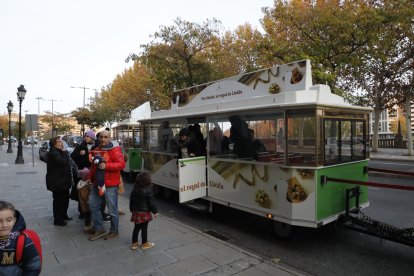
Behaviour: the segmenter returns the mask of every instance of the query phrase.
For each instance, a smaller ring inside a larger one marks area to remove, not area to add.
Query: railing
[[[404,140],[400,142],[393,138],[389,138],[387,139],[378,139],[378,148],[407,148],[407,142],[408,141]],[[372,147],[372,140],[370,140],[370,147]]]

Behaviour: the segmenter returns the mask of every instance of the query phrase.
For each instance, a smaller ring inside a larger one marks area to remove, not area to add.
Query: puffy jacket
[[[73,181],[72,177],[70,161],[70,157],[67,151],[58,150],[57,148],[51,147],[48,154],[47,158],[47,162],[46,185],[48,190],[53,192],[66,191],[72,187]]]
[[[74,150],[71,154],[71,157],[75,162],[79,170],[86,168],[84,167],[89,168],[91,167],[91,164],[89,160],[89,153],[88,146],[85,140],[82,143],[76,146]],[[83,150],[85,151],[85,155],[81,155],[79,151]]]
[[[104,172],[104,184],[108,187],[119,186],[120,182],[120,171],[125,168],[125,162],[123,154],[121,148],[118,146],[114,146],[111,142],[108,147],[103,147],[99,146],[93,150],[89,151],[89,159],[92,161],[93,156],[96,154],[100,154],[106,162],[106,166]],[[93,164],[86,178],[90,180],[94,186],[97,186],[96,175],[97,166]]]
[[[22,257],[23,263],[20,265],[17,264],[15,259],[16,253],[17,238],[22,230],[26,229],[26,225],[23,217],[17,209],[16,211],[16,222],[9,236],[9,241],[7,242],[5,247],[0,247],[0,276],[19,275],[23,275],[32,276],[40,274],[41,265],[40,261],[40,257],[35,246],[30,238],[28,237],[25,238],[23,254]]]
[[[158,212],[153,192],[152,187],[135,187],[131,193],[130,198],[130,202],[129,207],[131,212],[138,211],[145,212],[149,211],[155,214],[158,213]]]

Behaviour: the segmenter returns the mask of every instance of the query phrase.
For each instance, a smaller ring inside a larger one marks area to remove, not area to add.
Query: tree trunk
[[[407,139],[407,142],[408,156],[412,156],[413,154],[413,143],[411,131],[411,98],[410,93],[407,93],[406,100],[406,110],[405,114],[406,118]]]
[[[372,146],[371,151],[373,152],[377,152],[378,150],[378,139],[379,123],[381,112],[381,110],[379,109],[374,109],[374,118],[373,133]]]

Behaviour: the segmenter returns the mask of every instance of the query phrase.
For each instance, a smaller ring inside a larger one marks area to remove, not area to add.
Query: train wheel
[[[273,221],[273,229],[276,235],[281,238],[286,239],[292,237],[294,228],[292,225],[277,221]]]

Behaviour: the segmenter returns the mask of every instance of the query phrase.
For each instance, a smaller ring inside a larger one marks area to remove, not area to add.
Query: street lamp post
[[[13,104],[10,100],[7,105],[8,112],[9,116],[9,135],[8,146],[7,153],[13,153],[12,147],[11,144],[11,113],[13,110]]]
[[[17,156],[15,162],[15,164],[24,164],[22,149],[21,130],[21,113],[22,101],[24,100],[26,92],[27,92],[23,85],[21,85],[16,89],[18,90],[17,95],[19,103],[19,132],[18,151]]]
[[[51,136],[54,137],[54,106],[53,104],[55,100],[56,102],[56,99],[50,99],[47,101],[51,101],[52,102],[51,117]]]
[[[39,100],[38,101],[38,116],[40,116],[40,100],[43,100],[43,97],[36,97],[35,99]]]
[[[86,90],[88,90],[92,89],[84,86],[82,87],[76,87],[72,86],[69,88],[73,88],[77,89],[80,88],[78,89],[83,89],[83,106],[85,109],[85,98]]]
[[[80,87],[80,86],[78,87],[72,86],[69,88],[79,89],[83,89],[83,108],[85,108],[85,100],[86,90],[91,90],[91,88],[85,87],[86,86]],[[86,124],[82,123],[81,128],[82,136],[84,135],[85,129],[85,125]],[[96,89],[92,89],[94,90],[96,91]]]

